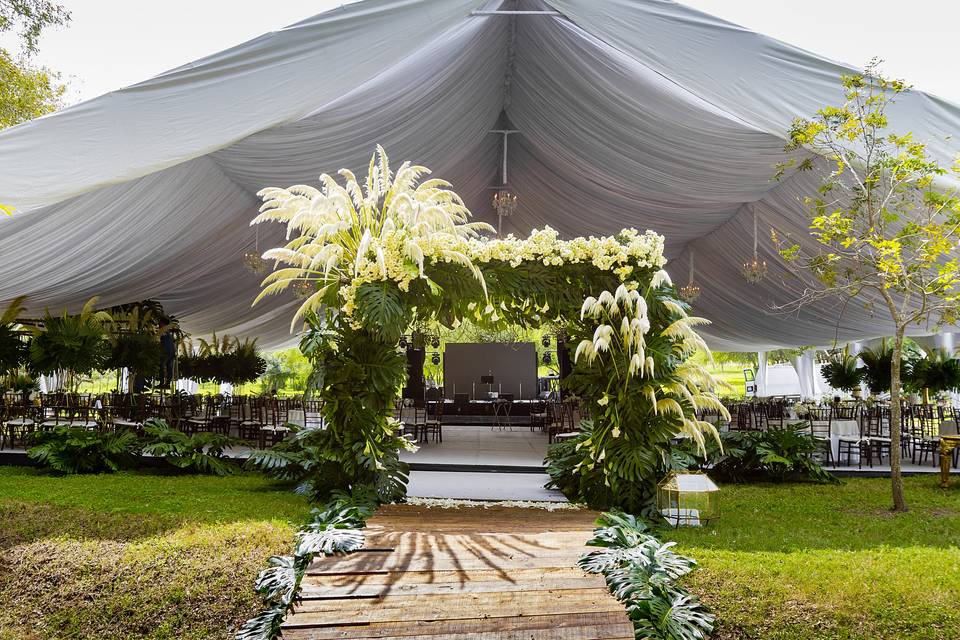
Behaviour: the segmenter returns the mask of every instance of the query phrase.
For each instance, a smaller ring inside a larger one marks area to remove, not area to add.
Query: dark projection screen
[[[455,393],[467,393],[473,399],[486,399],[488,389],[503,394],[513,394],[515,400],[536,398],[538,369],[536,345],[531,342],[511,343],[459,343],[446,345],[443,361],[444,373],[444,396],[452,399]],[[494,383],[490,385],[481,383],[481,376],[494,376]]]

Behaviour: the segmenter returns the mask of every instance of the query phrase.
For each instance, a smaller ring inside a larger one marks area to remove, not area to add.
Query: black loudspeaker
[[[408,347],[406,351],[407,363],[407,380],[403,392],[403,398],[423,399],[425,391],[424,369],[425,357],[425,350],[411,347]]]
[[[559,379],[562,380],[566,378],[572,371],[572,363],[566,342],[558,342],[557,349],[557,356],[559,367]]]

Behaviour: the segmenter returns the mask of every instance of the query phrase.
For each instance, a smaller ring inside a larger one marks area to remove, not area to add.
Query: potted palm
[[[913,361],[906,376],[906,385],[908,389],[916,393],[923,393],[924,403],[929,405],[931,391],[936,395],[943,393],[960,389],[960,361],[953,357],[947,352],[942,350],[928,353],[926,357]]]
[[[69,390],[76,390],[80,377],[90,375],[94,370],[104,370],[110,355],[110,347],[107,341],[105,324],[111,321],[109,313],[95,311],[96,298],[91,298],[78,315],[70,315],[65,312],[60,316],[53,316],[47,311],[43,320],[43,326],[35,329],[29,350],[29,366],[32,372],[42,374],[63,373]]]
[[[821,372],[825,380],[832,388],[851,393],[858,392],[862,377],[862,373],[857,367],[857,357],[849,354],[848,349],[843,350],[831,356],[830,360],[821,367]]]

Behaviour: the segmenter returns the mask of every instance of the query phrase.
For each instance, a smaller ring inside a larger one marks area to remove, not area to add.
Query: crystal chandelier
[[[753,259],[743,263],[741,271],[748,283],[756,284],[762,281],[766,277],[768,268],[766,261],[762,261],[758,259],[757,211],[754,207],[753,212]]]
[[[694,253],[691,246],[689,257],[689,279],[687,284],[680,287],[678,292],[682,300],[688,303],[692,303],[699,297],[701,290],[699,286],[694,282]]]
[[[515,212],[518,202],[516,195],[507,190],[499,190],[493,195],[492,205],[498,216],[497,236],[501,238],[502,228],[502,220],[509,217]]]
[[[267,261],[263,259],[259,250],[259,227],[256,228],[255,245],[254,250],[248,251],[243,254],[243,264],[248,270],[255,274],[262,275],[266,273],[269,269]]]
[[[290,285],[290,289],[297,298],[306,298],[313,294],[316,290],[313,284],[306,280],[296,280]]]

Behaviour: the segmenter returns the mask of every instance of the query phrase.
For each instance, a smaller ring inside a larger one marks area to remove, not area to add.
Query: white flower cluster
[[[307,311],[318,309],[330,286],[339,293],[341,310],[348,318],[354,315],[357,290],[363,282],[394,281],[405,292],[414,280],[427,278],[425,264],[454,263],[464,266],[485,286],[480,265],[498,260],[517,266],[525,262],[539,262],[546,266],[587,263],[616,274],[622,283],[629,280],[637,268],[661,268],[665,263],[663,237],[651,231],[624,230],[612,237],[580,237],[562,241],[557,232],[549,227],[533,231],[528,238],[481,239],[480,232],[493,230],[488,224],[469,222],[470,214],[460,198],[443,180],[417,181],[429,170],[405,163],[393,175],[386,155],[380,147],[371,160],[367,179],[362,187],[351,171],[340,170],[344,185],[326,174],[321,177],[321,189],[299,184],[288,189],[268,188],[258,193],[265,201],[253,223],[275,221],[287,224],[288,245],[265,252],[264,257],[286,268],[278,268],[265,279],[261,297],[282,291],[298,280],[315,283],[320,286],[295,315],[294,322]]]
[[[597,298],[589,297],[584,301],[581,311],[581,318],[590,317],[601,321],[596,329],[592,340],[581,340],[575,352],[575,362],[583,355],[591,364],[600,353],[609,351],[612,345],[626,353],[629,360],[628,376],[654,377],[654,358],[645,355],[645,335],[650,331],[650,323],[647,314],[648,310],[646,301],[638,291],[621,284],[613,294],[605,290]]]

